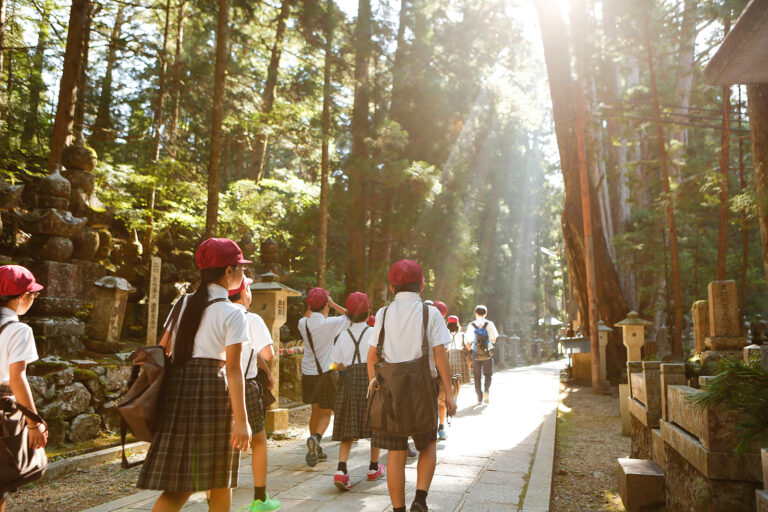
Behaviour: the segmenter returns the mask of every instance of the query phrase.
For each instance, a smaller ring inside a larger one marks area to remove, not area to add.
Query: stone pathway
[[[438,463],[428,498],[430,511],[546,511],[548,507],[554,445],[553,424],[558,397],[559,375],[561,361],[497,372],[493,377],[490,405],[477,406],[473,385],[463,385],[459,398],[459,411],[448,430],[448,441],[438,443]],[[365,478],[369,457],[369,442],[360,440],[353,449],[347,466],[356,484],[349,492],[341,492],[331,484],[337,461],[338,444],[325,439],[323,445],[330,459],[310,469],[304,462],[306,447],[302,440],[269,452],[268,491],[282,502],[282,511],[328,511],[383,512],[391,509],[385,479],[369,483]],[[133,495],[92,508],[89,512],[122,512],[151,509],[158,491],[142,491]],[[252,479],[249,456],[241,461],[240,485],[233,493],[233,510],[246,510],[252,496]],[[406,468],[406,501],[409,505],[415,492],[416,460]],[[200,493],[192,497],[184,511],[207,511],[204,494]],[[535,460],[536,466],[530,488],[525,489]]]

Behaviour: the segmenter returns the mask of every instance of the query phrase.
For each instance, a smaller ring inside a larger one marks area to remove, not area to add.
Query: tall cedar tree
[[[318,286],[326,288],[327,263],[327,240],[328,218],[328,183],[330,167],[329,142],[330,138],[331,118],[330,110],[331,106],[332,54],[333,49],[334,17],[335,12],[333,0],[326,0],[325,23],[323,97],[321,128],[322,132],[321,167],[320,202],[319,206],[320,212],[318,236]]]

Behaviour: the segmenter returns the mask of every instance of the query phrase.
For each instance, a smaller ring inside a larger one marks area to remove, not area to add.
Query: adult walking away
[[[19,316],[24,315],[31,307],[43,286],[37,283],[32,273],[24,267],[16,265],[0,266],[0,397],[11,397],[16,403],[37,414],[29,382],[26,376],[26,365],[37,360],[38,356],[33,332],[30,326],[19,321]],[[43,449],[47,445],[48,433],[46,425],[27,417],[26,421],[30,447],[35,450]],[[0,511],[4,511],[6,503],[6,492],[0,491]],[[14,456],[18,454],[7,454]]]
[[[329,292],[323,288],[315,287],[307,293],[306,303],[308,308],[304,318],[299,320],[298,329],[304,341],[304,353],[302,363],[302,399],[305,404],[311,404],[311,415],[309,423],[309,435],[307,442],[306,462],[311,467],[327,459],[327,455],[323,452],[320,442],[329,425],[336,399],[335,390],[325,385],[322,375],[330,370],[331,354],[335,338],[350,325],[346,309],[335,303],[329,296]],[[331,307],[342,316],[328,317]]]
[[[347,463],[352,444],[357,440],[371,437],[366,420],[367,393],[368,387],[367,358],[370,335],[372,331],[366,322],[370,309],[370,299],[365,293],[356,292],[349,295],[345,303],[351,326],[340,334],[335,341],[331,358],[334,366],[341,374],[339,385],[337,389],[333,433],[332,440],[340,441],[338,466],[333,478],[334,486],[344,491],[351,489],[353,485],[348,472]],[[366,477],[370,481],[379,480],[384,474],[384,466],[379,463],[380,449],[371,445],[370,462]]]
[[[245,277],[239,287],[229,291],[229,299],[245,316],[251,342],[243,347],[241,363],[244,369],[245,383],[245,398],[247,415],[251,430],[252,467],[254,482],[254,496],[249,512],[270,512],[279,510],[281,506],[280,501],[269,497],[266,491],[268,458],[267,453],[267,441],[264,425],[264,414],[263,397],[275,385],[267,364],[274,356],[271,334],[263,319],[259,315],[247,311],[252,301],[250,286],[253,281]],[[266,383],[264,390],[259,382]],[[266,379],[259,379],[261,373]]]
[[[237,487],[240,456],[239,451],[246,451],[252,439],[246,411],[243,370],[241,364],[242,345],[250,342],[245,314],[228,300],[228,290],[239,287],[243,280],[243,266],[252,262],[243,258],[241,250],[233,240],[212,237],[202,243],[196,252],[196,262],[201,272],[201,283],[196,291],[179,299],[170,314],[160,343],[173,360],[165,376],[163,406],[155,433],[137,484],[138,488],[164,491],[153,507],[154,512],[179,511],[194,492],[210,490],[209,511],[229,511],[231,504],[232,488]]]
[[[434,381],[439,374],[446,389],[450,387],[449,366],[445,345],[450,344],[451,338],[441,314],[436,308],[425,305],[419,296],[424,287],[423,271],[419,264],[411,260],[401,260],[391,266],[389,273],[390,289],[395,295],[394,301],[377,312],[375,324],[370,337],[367,362],[369,379],[373,380],[380,371],[388,371],[395,377],[400,369],[418,368],[418,372],[430,372],[426,375],[418,374],[417,379],[428,382],[426,389],[409,389],[400,396],[393,396],[394,403],[413,402],[426,398],[431,402],[424,409],[432,418],[417,418],[421,423],[432,424],[432,429],[424,432],[392,433],[392,429],[377,431],[371,422],[372,446],[388,450],[387,482],[391,501],[395,512],[405,512],[405,467],[407,458],[408,438],[412,436],[418,453],[416,496],[410,508],[412,512],[428,512],[426,501],[436,464],[437,404],[437,385]],[[455,414],[456,405],[450,394],[446,399],[448,414]],[[381,422],[384,418],[373,418],[376,413],[372,411],[368,420]],[[397,383],[389,383],[389,390],[397,389]],[[374,388],[383,386],[378,381],[371,384]],[[398,410],[380,414],[391,414],[398,415]],[[405,421],[416,419],[397,417]]]
[[[466,347],[471,350],[475,388],[479,404],[484,403],[489,404],[489,392],[491,384],[493,371],[493,347],[498,336],[497,330],[493,322],[486,319],[487,308],[484,304],[475,307],[475,320],[469,324],[466,331],[465,340]],[[481,384],[481,376],[485,377],[484,388]]]

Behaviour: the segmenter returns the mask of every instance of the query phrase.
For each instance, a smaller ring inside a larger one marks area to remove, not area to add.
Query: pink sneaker
[[[370,481],[374,481],[380,479],[385,473],[385,468],[386,467],[381,464],[379,464],[377,470],[369,470],[367,473],[367,479]]]
[[[349,475],[341,471],[336,471],[334,475],[334,484],[339,490],[346,491],[352,488],[352,484]]]

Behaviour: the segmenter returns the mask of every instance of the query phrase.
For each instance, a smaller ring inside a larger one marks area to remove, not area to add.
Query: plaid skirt
[[[337,387],[334,422],[332,438],[335,441],[342,441],[352,439],[370,438],[371,434],[367,427],[366,411],[367,405],[367,391],[369,383],[366,364],[354,364],[345,369]]]
[[[471,378],[471,372],[469,366],[466,361],[465,352],[461,349],[449,349],[448,354],[451,376],[459,374],[462,379],[462,383],[469,383]]]
[[[331,410],[334,408],[335,402],[335,397],[330,393],[326,393],[323,388],[320,381],[321,376],[315,375],[302,374],[302,401],[306,404],[317,404],[320,409]]]
[[[252,433],[254,435],[264,430],[264,411],[261,396],[261,390],[259,385],[255,378],[245,381],[245,398],[248,421],[251,427]]]
[[[230,443],[233,416],[226,383],[225,362],[213,359],[193,358],[183,365],[169,368],[163,392],[164,397],[159,423],[138,480],[137,488],[178,492],[196,492],[219,488],[237,488],[240,453]]]

